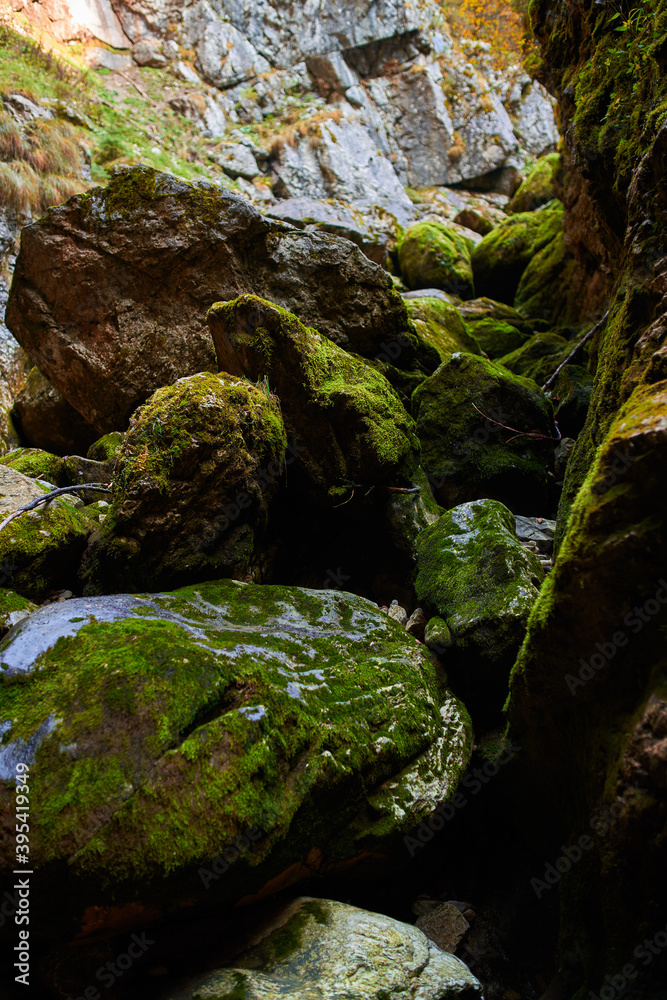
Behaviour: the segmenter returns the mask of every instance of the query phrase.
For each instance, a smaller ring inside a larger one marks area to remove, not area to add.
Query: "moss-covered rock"
[[[223,575],[244,576],[256,550],[256,538],[266,526],[269,503],[280,481],[287,441],[278,401],[266,388],[230,376],[200,373],[157,391],[132,419],[117,468],[110,509],[101,529],[92,540],[82,569],[87,593],[108,593],[119,590],[132,591],[151,586],[166,587]]]
[[[539,385],[543,385],[572,350],[573,346],[566,338],[556,333],[537,333],[515,350],[497,359],[497,363],[517,375],[532,379]]]
[[[67,480],[64,471],[64,460],[59,456],[39,449],[27,448],[18,448],[9,452],[0,459],[0,464],[7,466],[30,478],[44,480],[58,487],[71,484]]]
[[[489,497],[500,501],[518,513],[544,515],[548,470],[552,461],[555,431],[550,403],[533,381],[512,374],[495,363],[472,355],[458,354],[445,363],[414,392],[413,408],[422,449],[422,466],[427,474],[435,497],[443,507],[452,507],[466,501]],[[503,424],[519,433],[504,429],[498,425]],[[534,431],[544,438],[529,436]]]
[[[234,958],[233,965],[205,973],[176,991],[167,991],[162,1000],[196,1000],[203,997],[236,1000],[303,1000],[310,997],[328,1000],[353,996],[365,1000],[388,1000],[388,984],[395,995],[414,993],[422,1000],[456,1000],[463,995],[468,1000],[476,1000],[482,996],[482,987],[462,961],[450,953],[442,951],[417,928],[378,913],[373,913],[336,901],[302,897],[286,905],[266,927],[255,932],[253,946]]]
[[[93,443],[88,450],[86,457],[92,461],[105,462],[119,457],[122,447],[124,439],[124,434],[119,431],[113,431],[103,436]]]
[[[507,694],[509,673],[525,635],[528,619],[544,575],[537,556],[525,549],[517,539],[514,516],[506,507],[494,500],[481,500],[446,511],[436,523],[422,532],[417,542],[418,554],[417,597],[426,614],[443,620],[451,633],[453,644],[446,654],[448,674],[455,690],[461,694],[473,715],[487,721],[500,713]]]
[[[11,590],[4,588],[0,588],[0,638],[4,638],[8,631],[15,625],[33,612],[37,610],[38,606],[26,598]]]
[[[197,902],[226,907],[265,888],[269,892],[305,876],[387,851],[393,844],[403,856],[402,836],[453,794],[469,758],[473,736],[466,711],[445,688],[427,651],[375,605],[348,593],[243,584],[227,580],[155,595],[83,598],[45,607],[17,627],[0,648],[2,753],[13,761],[17,752],[30,767],[31,864],[40,874],[43,890],[31,909],[31,924],[65,932],[93,913],[98,930],[123,919],[122,914]],[[15,796],[13,771],[2,774],[3,864],[12,866]]]
[[[507,209],[513,213],[521,213],[535,210],[558,197],[559,186],[562,173],[561,157],[559,153],[550,153],[538,160],[510,201]]]
[[[398,258],[402,276],[409,288],[438,288],[455,294],[461,298],[471,298],[475,295],[472,269],[470,259],[470,244],[457,230],[437,221],[427,220],[415,223],[408,228],[398,246]]]
[[[593,377],[586,368],[575,364],[568,364],[562,369],[549,392],[554,408],[555,417],[563,437],[576,438],[583,429],[591,399],[593,387]]]
[[[446,360],[454,353],[461,351],[473,354],[481,354],[480,345],[466,327],[457,308],[443,300],[431,297],[406,299],[406,304],[409,317],[420,336],[437,350],[441,362]]]
[[[0,579],[4,585],[33,600],[41,600],[52,590],[77,589],[77,570],[90,533],[94,526],[89,517],[66,498],[60,497],[49,503],[21,515],[10,522],[0,533]],[[6,465],[0,465],[0,520],[49,491],[49,486],[27,477]]]
[[[309,483],[316,496],[336,502],[349,493],[350,484],[381,485],[409,485],[417,469],[418,445],[413,423],[393,388],[379,372],[346,352],[283,309],[254,296],[243,296],[230,302],[216,304],[207,314],[221,370],[253,380],[265,380],[278,397],[288,433],[300,442],[299,461],[307,471]]]
[[[524,270],[535,255],[553,241],[562,228],[563,206],[555,202],[535,212],[521,213],[511,217],[487,235],[473,251],[471,257],[476,292],[478,296],[486,297],[512,305]]]
[[[469,331],[481,348],[492,360],[514,351],[529,339],[533,334],[533,327],[523,316],[509,305],[484,297],[459,304],[457,308]]]
[[[548,244],[536,250],[521,277],[514,300],[514,307],[528,318],[543,318],[555,325],[569,320],[571,316],[571,303],[568,294],[576,264],[565,243],[564,235],[561,231]]]

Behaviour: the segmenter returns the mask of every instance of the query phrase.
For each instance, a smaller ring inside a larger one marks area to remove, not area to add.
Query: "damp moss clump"
[[[501,501],[517,513],[543,517],[548,474],[552,462],[556,436],[551,405],[534,381],[513,374],[498,364],[483,358],[461,353],[453,356],[416,390],[413,396],[413,408],[422,449],[422,466],[427,475],[436,500],[444,507],[451,507],[466,501],[487,497]],[[536,432],[544,437],[525,437],[521,432]]]
[[[126,434],[114,478],[110,509],[102,527],[91,542],[83,569],[87,593],[134,591],[152,586],[171,587],[192,580],[242,574],[247,570],[257,539],[266,525],[269,505],[280,483],[287,439],[278,401],[265,386],[227,376],[206,372],[178,380],[174,385],[158,390],[135,414]]]
[[[470,257],[471,244],[461,233],[441,222],[433,220],[426,220],[409,226],[398,245],[397,252],[402,277],[410,288],[437,288],[467,300],[475,296],[474,281]]]
[[[292,313],[255,296],[245,295],[230,302],[215,304],[207,314],[221,370],[252,380],[266,380],[280,400],[281,411],[290,435],[300,442],[300,459],[307,471],[311,487],[321,497],[337,500],[349,490],[349,483],[400,485],[410,481],[417,468],[418,446],[413,423],[395,390],[381,373],[305,325]]]
[[[48,482],[57,487],[66,485],[64,471],[64,460],[60,457],[44,450],[31,448],[17,448],[4,455],[0,460],[0,464],[5,465],[31,478],[38,479]]]
[[[447,360],[454,352],[463,351],[473,354],[481,354],[480,344],[467,328],[455,306],[440,299],[431,297],[425,297],[406,300],[406,305],[410,319],[421,337],[436,349],[441,362]]]

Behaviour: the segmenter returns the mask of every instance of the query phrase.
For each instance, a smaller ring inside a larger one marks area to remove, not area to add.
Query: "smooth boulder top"
[[[69,918],[71,929],[79,928],[88,905],[98,906],[96,925],[102,928],[111,917],[104,904],[169,906],[184,900],[217,899],[225,906],[259,890],[310,857],[325,869],[390,847],[453,794],[471,753],[472,733],[466,711],[441,684],[426,650],[370,601],[344,592],[246,584],[225,580],[162,594],[74,599],[39,610],[15,627],[0,646],[1,765],[6,780],[18,753],[31,767],[31,792],[41,805],[31,824],[31,861],[36,869],[57,861],[68,863],[60,893],[44,893],[34,917],[45,927]],[[262,831],[251,850],[211,887],[198,874],[249,827]],[[11,781],[0,785],[0,812],[11,822]],[[11,866],[8,836],[1,854],[3,866]]]

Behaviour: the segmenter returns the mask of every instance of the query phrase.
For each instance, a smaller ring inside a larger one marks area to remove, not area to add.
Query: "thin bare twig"
[[[583,347],[586,342],[605,325],[609,315],[609,309],[598,323],[590,330],[583,337],[577,344],[564,361],[558,367],[542,387],[543,392],[547,391],[555,381],[558,375],[561,371],[576,355]]]
[[[58,496],[71,493],[82,490],[91,490],[99,492],[110,493],[111,489],[107,485],[100,483],[95,483],[91,484],[81,484],[57,489],[44,494],[7,516],[0,524],[0,532],[10,523],[22,513],[27,512],[52,499]]]
[[[540,432],[534,431],[530,432],[520,431],[484,414],[482,410],[473,403],[472,405],[480,415],[490,422],[501,428],[512,432],[513,436],[505,442],[507,444],[518,438],[525,436],[546,440],[560,441],[562,438],[558,425],[554,420],[554,424],[558,433],[557,437],[546,435]]]
[[[148,101],[152,105],[155,103],[145,90],[135,81],[128,75],[120,70],[116,70],[115,72],[124,79],[132,85],[142,97]]]

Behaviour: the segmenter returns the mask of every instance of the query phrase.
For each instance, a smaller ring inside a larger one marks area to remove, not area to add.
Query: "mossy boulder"
[[[64,472],[64,460],[60,456],[39,449],[29,448],[17,448],[9,452],[0,459],[0,464],[15,470],[30,478],[44,480],[58,487],[66,485],[70,485],[66,480]]]
[[[30,767],[31,859],[43,889],[31,906],[31,927],[65,935],[78,929],[85,918],[87,934],[180,904],[225,907],[261,891],[274,892],[285,884],[374,857],[378,865],[404,857],[403,837],[453,794],[470,758],[473,734],[466,711],[443,685],[431,657],[404,629],[368,600],[342,592],[255,585],[223,580],[162,594],[82,598],[48,606],[18,625],[0,648],[0,714],[4,760],[14,761],[18,752]],[[0,781],[3,868],[14,867],[15,775],[10,767]]]
[[[132,419],[117,468],[109,512],[100,531],[91,540],[82,571],[87,593],[108,593],[119,590],[134,591],[150,586],[169,587],[197,580],[226,576],[242,576],[247,572],[268,517],[269,504],[280,482],[287,440],[278,401],[266,388],[226,375],[199,373],[157,391]]]
[[[84,453],[97,435],[92,426],[37,367],[32,367],[24,386],[15,401],[13,413],[21,439],[32,447],[60,455],[76,452]]]
[[[38,606],[26,598],[9,589],[4,588],[0,588],[0,638],[4,638],[8,631],[20,621],[38,609]]]
[[[352,356],[313,329],[304,326],[293,314],[257,297],[246,295],[228,303],[218,303],[209,311],[208,319],[221,370],[254,381],[264,379],[280,399],[281,411],[290,436],[299,441],[299,462],[306,470],[310,487],[319,499],[337,502],[349,493],[350,483],[371,486],[409,486],[417,468],[419,447],[412,420],[397,395],[383,375],[359,359]]]
[[[544,318],[554,325],[568,321],[571,317],[571,303],[568,294],[576,264],[574,259],[567,249],[563,232],[558,234],[546,245],[537,251],[522,274],[514,300],[514,307],[528,318]]]
[[[474,284],[470,256],[471,243],[455,229],[435,220],[425,220],[409,226],[398,246],[398,257],[401,274],[410,289],[437,288],[465,299],[474,297]]]
[[[66,589],[77,590],[77,570],[87,543],[88,537],[94,526],[89,517],[70,498],[58,497],[49,503],[21,515],[10,522],[0,533],[0,582],[32,600],[41,601],[51,590]],[[6,465],[0,465],[0,520],[49,491],[48,485],[29,478]]]
[[[494,362],[468,354],[458,354],[445,363],[414,392],[413,408],[422,449],[422,466],[428,477],[436,500],[444,507],[452,507],[467,501],[488,497],[501,501],[517,513],[545,516],[548,472],[552,463],[555,432],[551,404],[533,381],[514,375]],[[529,436],[535,432],[543,437]]]
[[[511,217],[486,236],[472,252],[471,258],[477,295],[489,298],[516,306],[515,298],[522,275],[533,258],[561,232],[563,219],[563,206],[558,203],[550,204],[535,212],[521,213]]]
[[[591,401],[594,379],[587,369],[580,365],[568,364],[562,369],[549,392],[554,408],[555,417],[561,432],[564,437],[576,438],[583,428]]]
[[[179,989],[167,991],[161,1000],[196,1000],[203,997],[254,1000],[302,1000],[312,997],[321,1000],[338,1000],[343,997],[365,1000],[387,1000],[391,992],[396,996],[413,994],[424,1000],[477,1000],[482,997],[482,986],[462,961],[450,953],[442,951],[417,928],[379,913],[369,912],[338,901],[303,897],[289,903],[268,923],[255,929],[253,945],[234,958],[232,966],[208,972]]]
[[[553,333],[537,333],[515,350],[497,359],[497,363],[514,373],[533,380],[539,385],[543,385],[555,371],[559,365],[572,351],[573,345],[561,334]]]
[[[561,158],[559,153],[550,153],[538,160],[510,201],[507,209],[513,213],[521,213],[535,210],[558,197],[558,190],[562,173]]]
[[[509,673],[525,635],[529,616],[537,597],[544,573],[537,557],[523,547],[516,537],[515,518],[506,507],[494,500],[478,500],[444,512],[436,523],[422,532],[417,542],[418,554],[417,597],[426,614],[444,620],[454,642],[446,654],[448,677],[476,719],[477,714],[486,721],[500,714],[507,695]]]
[[[520,313],[507,304],[483,297],[459,304],[458,310],[469,332],[489,358],[496,359],[517,349],[533,335],[533,328]]]
[[[124,439],[124,434],[119,431],[113,431],[101,437],[91,445],[87,452],[86,457],[92,461],[103,462],[109,461],[119,457],[122,447]]]
[[[466,327],[457,308],[441,299],[430,297],[406,299],[408,314],[415,328],[422,339],[434,347],[438,353],[441,362],[446,360],[454,353],[461,351],[473,354],[481,354],[480,345]]]
[[[14,335],[68,402],[97,428],[86,447],[103,433],[125,429],[133,411],[157,389],[185,376],[215,368],[215,355],[204,319],[210,305],[251,291],[273,299],[346,348],[370,357],[409,328],[405,308],[386,271],[371,261],[351,241],[325,233],[300,231],[285,223],[263,217],[247,200],[211,183],[191,183],[140,165],[116,173],[105,187],[97,187],[53,209],[23,231],[7,309],[7,323]]]

